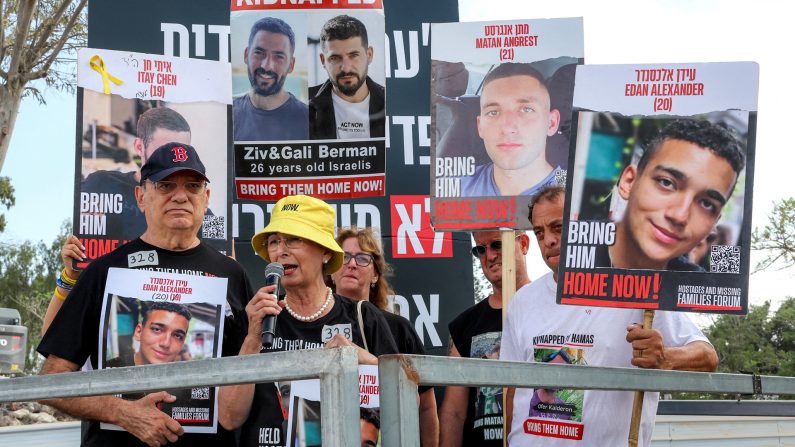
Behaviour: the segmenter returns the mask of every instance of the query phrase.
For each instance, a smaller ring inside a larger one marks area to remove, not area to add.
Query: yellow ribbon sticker
[[[109,80],[117,85],[122,85],[123,81],[110,74],[105,68],[104,60],[98,55],[94,55],[90,60],[90,65],[93,70],[99,72],[103,79],[104,89],[104,94],[111,94],[110,89]]]

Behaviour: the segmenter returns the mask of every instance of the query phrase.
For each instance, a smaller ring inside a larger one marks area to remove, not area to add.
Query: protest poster
[[[505,228],[526,229],[530,226],[526,211],[530,196],[547,184],[564,184],[568,165],[570,116],[575,67],[583,62],[583,34],[581,18],[564,18],[461,23],[433,24],[431,98],[431,221],[435,230],[483,230]]]
[[[199,236],[206,242],[223,253],[231,253],[231,202],[227,184],[230,153],[228,149],[227,132],[230,81],[229,64],[225,63],[131,52],[86,48],[78,52],[78,114],[73,222],[74,231],[86,249],[87,260],[75,263],[77,268],[83,268],[92,260],[141,235],[146,228],[146,221],[135,199],[135,188],[140,182],[140,169],[149,154],[162,145],[172,142],[189,144],[195,147],[207,171],[211,193],[208,207]]]
[[[633,65],[592,65],[577,68],[574,96],[573,141],[568,182],[557,294],[559,303],[594,306],[737,314],[746,314],[750,265],[751,216],[758,88],[758,64],[750,62]]]
[[[323,199],[383,196],[385,191],[385,140],[386,136],[384,26],[383,6],[380,0],[306,3],[253,2],[240,0],[231,4],[231,60],[233,72],[233,120],[235,148],[235,188],[238,199],[274,201],[286,195],[304,194]]]
[[[312,446],[321,445],[321,439],[320,382],[316,379],[279,383],[282,399],[288,402],[287,439],[287,446]],[[363,445],[378,445],[380,436],[380,389],[377,365],[359,365],[359,375],[361,432]]]
[[[98,369],[156,364],[221,357],[226,299],[227,279],[134,269],[110,268],[104,293],[99,336]],[[217,387],[199,387],[166,391],[178,398],[172,403],[160,402],[159,409],[181,424],[186,433],[215,433],[217,429]],[[143,398],[144,393],[128,393],[120,396],[132,400]],[[117,426],[103,423],[100,428],[122,430]]]
[[[448,322],[473,303],[472,269],[462,267],[471,263],[471,237],[465,233],[435,232],[430,225],[429,171],[430,159],[430,77],[431,23],[458,21],[457,0],[403,0],[385,2],[386,86],[389,91],[413,92],[405,95],[391,95],[387,105],[386,156],[390,170],[386,196],[328,200],[337,213],[337,227],[372,227],[382,238],[386,259],[393,266],[394,309],[413,323],[429,354],[447,355]],[[89,47],[160,54],[183,58],[230,61],[230,2],[211,2],[198,7],[190,0],[139,0],[135,2],[106,0],[90,3],[88,19],[88,43]],[[265,262],[251,250],[250,238],[267,224],[274,202],[236,199],[233,194],[231,221],[237,260],[245,267],[255,288],[263,286]]]

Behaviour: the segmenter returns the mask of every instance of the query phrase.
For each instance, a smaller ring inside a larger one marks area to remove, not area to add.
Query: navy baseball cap
[[[141,168],[141,184],[147,180],[155,182],[162,180],[171,175],[177,172],[184,171],[191,171],[201,176],[204,180],[209,181],[206,175],[205,167],[201,161],[195,149],[190,145],[178,143],[168,143],[156,149]]]

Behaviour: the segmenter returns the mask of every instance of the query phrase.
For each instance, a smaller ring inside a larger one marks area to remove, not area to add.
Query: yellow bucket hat
[[[302,195],[284,197],[275,204],[268,225],[253,236],[251,243],[255,252],[266,261],[271,262],[266,245],[267,234],[280,233],[300,237],[314,242],[332,251],[332,256],[328,263],[324,265],[323,273],[330,274],[338,270],[342,265],[344,252],[334,238],[334,231],[336,220],[334,209],[325,202],[314,197]]]

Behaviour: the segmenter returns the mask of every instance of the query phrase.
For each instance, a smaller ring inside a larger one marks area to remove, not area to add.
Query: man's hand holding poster
[[[431,100],[432,108],[431,173],[432,223],[436,230],[449,229],[470,230],[506,227],[528,229],[527,208],[528,199],[543,186],[565,182],[568,159],[570,115],[575,66],[583,62],[583,43],[582,20],[578,18],[433,24]]]
[[[578,67],[574,97],[576,136],[576,150],[571,154],[558,290],[559,303],[599,306],[744,314],[747,308],[753,174],[758,77],[758,66],[754,63],[713,63],[709,64],[647,65],[597,65]]]
[[[227,279],[130,269],[110,268],[104,296],[99,337],[99,369],[159,364],[196,359],[220,357],[226,301]],[[217,425],[217,389],[213,387],[199,387],[190,389],[166,390],[177,399],[172,403],[163,402],[158,405],[160,409],[183,426],[185,432],[215,433]],[[121,396],[135,400],[143,396],[130,394]],[[103,429],[120,429],[114,425],[102,424]]]

